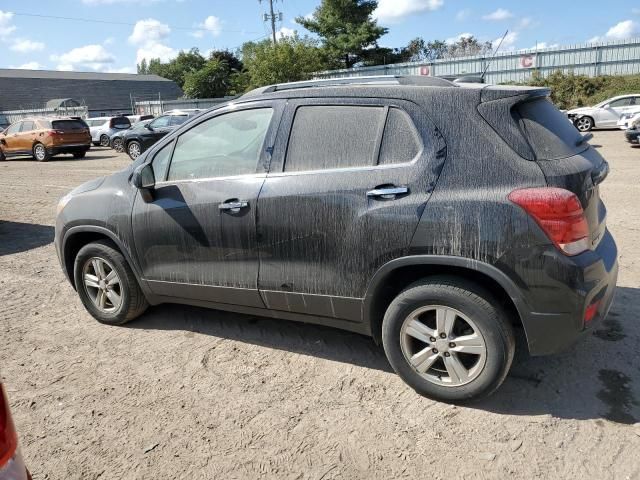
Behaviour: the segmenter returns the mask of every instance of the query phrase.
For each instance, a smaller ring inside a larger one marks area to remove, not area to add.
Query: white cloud
[[[637,22],[630,20],[626,20],[618,23],[610,28],[605,35],[592,37],[586,42],[591,43],[595,43],[610,40],[622,40],[637,36],[640,34],[640,27]]]
[[[379,0],[378,7],[373,14],[375,18],[382,22],[397,22],[410,15],[420,13],[427,11],[433,11],[441,8],[445,0]]]
[[[462,9],[456,13],[456,17],[455,17],[457,21],[463,21],[469,18],[472,12],[471,9]]]
[[[12,12],[5,12],[0,9],[0,38],[8,36],[16,30],[15,26],[11,25],[12,19],[14,15]]]
[[[464,38],[469,38],[475,36],[471,33],[465,32],[453,37],[447,38],[444,42],[448,44],[452,44],[456,43]]]
[[[508,10],[501,8],[499,8],[493,12],[482,17],[483,20],[494,21],[500,21],[509,19],[513,17],[513,14]]]
[[[202,23],[197,26],[198,30],[195,31],[189,34],[196,38],[203,38],[206,33],[210,33],[213,37],[220,35],[221,31],[222,21],[217,17],[212,15],[207,17]]]
[[[131,44],[140,45],[157,42],[164,39],[169,35],[171,31],[168,25],[161,22],[155,19],[149,18],[149,19],[137,21],[128,40]]]
[[[514,48],[515,44],[519,37],[519,33],[515,31],[509,31],[504,38],[503,41],[501,36],[493,41],[493,45],[494,49],[497,48],[501,41],[502,41],[501,49],[509,50]]]
[[[52,61],[59,62],[57,69],[62,70],[90,69],[98,71],[104,70],[111,64],[115,62],[115,57],[101,45],[94,44],[81,47],[75,48],[61,55],[53,55],[50,57]]]
[[[520,19],[519,23],[518,23],[520,28],[523,29],[527,28],[533,25],[533,21],[532,18],[528,17],[524,17]]]
[[[74,70],[74,66],[69,64],[60,64],[56,66],[56,70],[61,71],[70,71]]]
[[[117,68],[108,68],[104,70],[103,71],[107,73],[128,73],[132,74],[136,73],[136,69],[132,67],[121,67]]]
[[[161,43],[149,43],[137,49],[136,58],[137,63],[140,63],[145,58],[148,62],[152,59],[159,58],[164,62],[172,59],[177,56],[178,52],[174,49]]]
[[[45,47],[44,43],[32,41],[27,39],[16,39],[12,45],[9,48],[13,51],[21,53],[25,53],[43,50]]]
[[[538,50],[550,48],[556,48],[560,46],[560,45],[556,43],[550,44],[546,42],[542,41],[544,42],[538,42],[537,44],[522,50]]]
[[[294,29],[288,28],[283,26],[281,29],[276,32],[276,37],[279,38],[290,37],[294,36],[296,32]]]
[[[26,63],[19,66],[10,66],[9,68],[19,69],[36,70],[44,69],[43,65],[35,61],[31,61]]]
[[[619,40],[629,38],[634,36],[638,34],[638,24],[631,20],[625,20],[627,21],[622,21],[610,28],[605,35],[609,39],[615,40]]]
[[[141,4],[146,5],[160,2],[161,0],[82,0],[83,4],[91,6],[108,5],[122,4],[129,3],[140,5]]]

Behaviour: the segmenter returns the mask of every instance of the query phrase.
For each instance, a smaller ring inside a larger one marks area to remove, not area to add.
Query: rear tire
[[[115,138],[112,143],[112,147],[116,152],[120,153],[124,152],[124,147],[123,140],[120,138]]]
[[[0,161],[5,161],[6,159],[6,157],[3,151],[2,150],[1,148],[0,150]]]
[[[83,152],[77,152],[73,153],[74,160],[75,159],[80,159],[85,158],[87,152],[85,151],[81,151]]]
[[[513,329],[507,317],[494,298],[485,290],[473,283],[461,278],[446,276],[437,276],[414,283],[401,292],[391,303],[385,314],[382,327],[382,339],[387,358],[398,375],[419,394],[444,402],[460,402],[480,399],[493,393],[503,382],[510,368],[514,356],[515,344]]]
[[[36,143],[33,147],[32,151],[34,159],[41,162],[47,161],[51,158],[51,154],[49,153],[44,145],[40,143]]]
[[[110,140],[108,136],[106,135],[101,135],[100,138],[100,146],[104,147],[108,147],[110,143]]]
[[[578,118],[574,122],[574,124],[579,131],[582,132],[588,132],[593,129],[594,125],[594,120],[590,117],[586,116]]]
[[[138,284],[134,274],[123,255],[115,248],[114,244],[106,240],[102,240],[85,245],[77,254],[74,265],[74,280],[78,294],[87,311],[99,322],[111,325],[121,325],[138,317],[147,309],[148,303]]]

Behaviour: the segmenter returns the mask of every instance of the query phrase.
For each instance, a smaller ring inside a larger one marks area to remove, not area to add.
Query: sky
[[[243,42],[270,37],[270,27],[262,18],[269,8],[265,0],[183,0],[0,0],[0,68],[16,68],[135,73],[137,63],[144,58],[172,59],[179,51],[197,47],[204,53],[214,49],[237,49]],[[501,49],[512,50],[549,47],[595,41],[618,40],[640,36],[640,6],[633,8],[634,2],[584,0],[577,2],[570,0],[379,0],[375,16],[380,24],[388,28],[390,32],[380,39],[379,44],[386,47],[400,47],[419,36],[427,40],[439,39],[453,41],[462,36],[474,36],[484,41],[495,41],[509,30]],[[283,21],[278,23],[279,35],[307,34],[306,30],[294,22],[295,17],[310,15],[319,4],[321,0],[276,0],[275,9],[283,14]]]

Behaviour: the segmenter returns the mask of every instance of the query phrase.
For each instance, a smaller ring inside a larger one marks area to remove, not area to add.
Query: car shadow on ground
[[[0,220],[0,256],[22,252],[36,248],[52,243],[54,239],[54,227],[52,226],[26,223]]]
[[[640,419],[639,390],[637,368],[629,359],[637,358],[637,351],[640,340],[640,326],[636,320],[640,311],[640,288],[618,288],[615,303],[607,319],[568,352],[549,357],[530,357],[527,352],[524,334],[518,334],[517,353],[510,373],[502,387],[487,399],[467,405],[471,408],[511,415],[550,415],[554,417],[576,419],[606,419],[617,423],[632,424]],[[166,330],[183,330],[317,357],[393,373],[382,349],[368,337],[330,328],[276,319],[265,318],[177,305],[162,305],[150,308],[144,316],[130,324],[131,328]]]

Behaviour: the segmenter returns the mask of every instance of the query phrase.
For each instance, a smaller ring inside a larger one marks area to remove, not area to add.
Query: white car
[[[636,113],[631,113],[625,114],[621,117],[617,124],[621,130],[626,130],[637,127],[640,123],[640,111]]]
[[[594,128],[616,128],[621,117],[626,114],[631,114],[640,113],[640,94],[629,94],[610,98],[592,107],[585,107],[573,109],[567,112],[568,117],[574,124],[579,131],[586,132]]]
[[[93,144],[103,146],[109,146],[111,136],[118,131],[127,129],[131,127],[131,121],[126,116],[117,116],[113,117],[102,117],[85,119],[85,121],[89,127]]]

